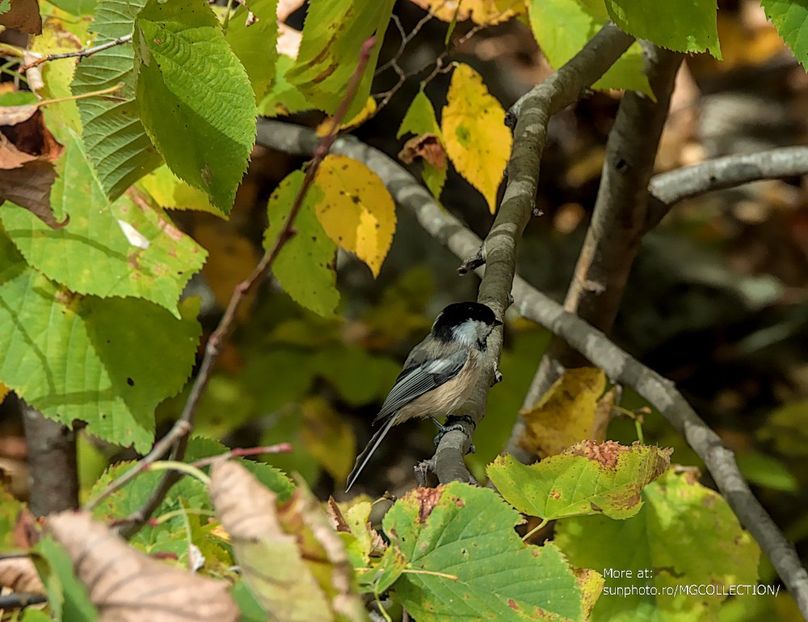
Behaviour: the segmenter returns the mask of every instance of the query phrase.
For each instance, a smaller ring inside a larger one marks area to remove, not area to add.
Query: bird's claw
[[[476,428],[476,424],[472,418],[468,416],[454,416],[454,415],[447,418],[445,424],[441,424],[433,417],[433,421],[438,428],[438,433],[433,440],[434,445],[437,447],[445,434],[451,431],[465,431],[464,427],[459,424],[462,422],[470,424],[472,428]],[[475,453],[476,449],[472,442],[470,444],[468,453]]]

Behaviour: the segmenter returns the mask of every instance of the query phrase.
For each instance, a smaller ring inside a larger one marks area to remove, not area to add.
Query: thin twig
[[[203,359],[187,400],[178,420],[167,434],[155,444],[153,450],[133,467],[115,480],[85,506],[89,511],[102,500],[126,484],[171,449],[171,460],[177,462],[183,459],[197,407],[209,381],[211,373],[220,353],[222,344],[232,329],[237,310],[245,297],[267,272],[286,243],[293,235],[293,224],[313,183],[318,169],[337,137],[339,128],[357,91],[368,62],[376,38],[371,37],[362,46],[358,63],[346,89],[345,94],[334,116],[334,121],[331,131],[319,141],[292,206],[280,229],[280,233],[275,243],[263,256],[248,278],[236,286],[223,316],[207,342]],[[127,536],[134,534],[160,504],[170,488],[180,477],[173,471],[166,474],[147,503],[119,526],[121,534]]]
[[[43,594],[25,593],[13,593],[9,594],[0,595],[0,611],[5,610],[18,609],[25,608],[31,605],[43,603],[47,602],[47,598]]]
[[[573,315],[564,311],[563,307],[516,275],[512,291],[516,311],[562,337],[596,366],[602,368],[613,381],[632,388],[659,410],[704,461],[711,476],[741,522],[757,541],[798,603],[804,615],[808,615],[808,576],[793,547],[754,496],[737,467],[733,455],[694,410],[671,382],[645,366],[612,343],[604,334]],[[413,211],[422,227],[461,259],[471,256],[480,248],[482,240],[449,212],[439,205],[427,189],[394,159],[350,136],[344,136],[335,143],[333,151],[363,162],[382,179],[398,204]],[[309,129],[263,118],[258,125],[258,144],[292,154],[305,155],[312,153],[317,141],[316,133]]]
[[[398,65],[397,59],[390,65],[396,72],[399,78],[396,84],[386,91],[373,95],[379,102],[372,116],[377,115],[379,111],[387,105],[395,94],[403,87],[407,79],[420,74],[434,65],[433,69],[420,83],[421,89],[425,88],[435,77],[452,69],[453,64],[445,62],[451,53],[458,47],[462,45],[487,26],[478,23],[466,33],[455,41],[433,60],[423,65],[417,70],[407,73]],[[420,28],[417,24],[416,28]]]
[[[228,460],[234,458],[251,456],[269,453],[288,453],[292,451],[292,445],[289,443],[281,443],[269,446],[245,448],[235,448],[225,453],[214,456],[206,457],[191,463],[193,467],[200,468],[205,467],[217,462]]]
[[[50,54],[39,58],[21,67],[19,72],[23,73],[44,63],[67,58],[84,58],[113,47],[131,42],[133,37],[133,33],[130,33],[99,45],[69,52]]]

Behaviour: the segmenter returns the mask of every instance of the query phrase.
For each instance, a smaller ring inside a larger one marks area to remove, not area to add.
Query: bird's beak
[[[503,324],[503,322],[497,319],[495,319],[493,323],[493,324],[495,327],[504,325]]]

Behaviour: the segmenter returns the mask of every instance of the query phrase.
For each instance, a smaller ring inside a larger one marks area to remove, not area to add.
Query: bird
[[[453,415],[467,401],[481,376],[486,371],[480,357],[487,347],[487,340],[492,331],[503,324],[488,305],[475,302],[461,302],[447,305],[436,318],[428,335],[410,351],[401,371],[372,424],[381,426],[373,435],[357,458],[355,465],[347,479],[346,492],[350,490],[370,459],[392,427],[410,419]]]

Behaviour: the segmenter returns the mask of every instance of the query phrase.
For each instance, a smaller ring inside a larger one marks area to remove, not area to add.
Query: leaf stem
[[[153,471],[171,470],[181,472],[192,476],[196,478],[206,485],[210,485],[210,477],[200,469],[190,464],[172,460],[165,460],[163,461],[156,461],[151,463],[146,470]]]
[[[450,574],[437,571],[432,571],[421,569],[404,568],[402,572],[404,574],[414,574],[435,576],[444,578],[452,580],[459,580],[459,576]]]
[[[522,541],[525,542],[530,539],[533,535],[539,531],[548,524],[549,520],[545,518],[536,526],[529,531],[522,537]]]
[[[231,15],[232,5],[233,7],[234,0],[228,0],[225,10],[225,13],[222,25],[222,33],[226,34],[228,28]]]

